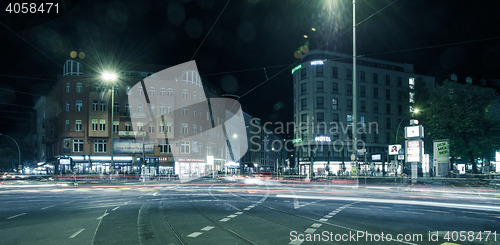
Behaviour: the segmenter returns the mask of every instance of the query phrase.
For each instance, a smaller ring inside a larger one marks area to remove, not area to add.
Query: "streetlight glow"
[[[117,77],[116,73],[110,72],[104,72],[101,74],[101,78],[105,81],[109,82],[113,82],[117,80]]]

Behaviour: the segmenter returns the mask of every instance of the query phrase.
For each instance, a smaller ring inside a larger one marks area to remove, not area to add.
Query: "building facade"
[[[328,51],[314,50],[303,56],[300,64],[292,70],[293,78],[294,128],[295,146],[301,174],[316,174],[323,175],[327,174],[342,175],[352,173],[351,155],[353,154],[352,124],[353,120],[353,89],[352,56]],[[386,153],[388,145],[395,142],[396,131],[402,120],[408,117],[413,105],[413,90],[416,83],[429,87],[435,86],[435,78],[421,75],[414,74],[413,65],[366,58],[357,58],[357,94],[358,126],[357,148],[363,149],[362,163],[358,171],[387,171]],[[358,159],[357,153],[354,158]]]
[[[152,67],[124,70],[118,72],[118,79],[113,85],[102,80],[99,74],[89,72],[84,74],[82,65],[77,60],[68,60],[64,65],[63,72],[50,94],[40,99],[33,108],[37,111],[37,162],[44,162],[48,173],[80,173],[87,174],[132,173],[152,175],[177,175],[192,178],[222,171],[229,154],[227,147],[202,142],[220,142],[227,137],[221,134],[221,125],[226,121],[228,112],[226,102],[216,99],[207,100],[208,97],[220,97],[218,90],[204,86],[195,66],[182,72],[176,80],[155,79],[160,69]],[[110,103],[113,92],[113,104]],[[192,137],[204,138],[198,140]],[[148,101],[143,103],[145,97]]]

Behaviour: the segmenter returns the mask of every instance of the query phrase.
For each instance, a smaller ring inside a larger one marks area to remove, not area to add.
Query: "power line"
[[[210,33],[217,22],[228,5],[231,0],[228,0],[226,4],[219,14],[218,16],[207,33],[202,41],[196,50],[191,58],[192,61],[203,44]]]
[[[12,75],[1,75],[0,73],[0,77],[4,77],[20,79],[34,80],[49,81],[56,81],[56,79],[39,78],[33,77],[22,76]]]
[[[61,65],[53,59],[41,50],[24,38],[10,28],[1,21],[0,20],[0,24],[10,31],[12,32],[19,38],[28,44],[33,48],[42,54],[47,58],[58,66]]]

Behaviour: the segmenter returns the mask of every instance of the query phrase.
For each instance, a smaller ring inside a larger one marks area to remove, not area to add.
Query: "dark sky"
[[[293,57],[294,52],[308,40],[310,49],[328,49],[346,53],[352,53],[352,1],[348,0],[230,0],[190,0],[168,1],[124,1],[70,0],[59,2],[59,14],[18,14],[5,12],[7,1],[0,1],[0,33],[2,62],[0,69],[0,131],[17,129],[24,120],[23,111],[33,106],[39,95],[46,94],[55,81],[71,51],[83,52],[87,55],[81,61],[89,67],[98,67],[102,64],[118,66],[128,62],[160,65],[166,68],[194,59],[203,78],[218,87],[224,92],[243,96],[240,101],[246,111],[266,121],[291,121],[293,115],[291,70],[299,61]],[[357,54],[369,57],[414,64],[416,73],[435,76],[441,81],[452,73],[458,74],[461,80],[470,75],[476,83],[483,78],[488,80],[488,86],[499,86],[490,79],[499,79],[500,51],[500,1],[410,0],[357,0],[356,14],[357,22],[362,22],[357,29]]]

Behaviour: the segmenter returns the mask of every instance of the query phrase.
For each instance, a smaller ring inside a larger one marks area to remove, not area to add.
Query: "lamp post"
[[[18,151],[18,166],[21,166],[21,153],[20,148],[16,140],[8,135],[7,135],[0,133],[0,137],[2,135],[7,137],[13,140],[17,147]],[[14,171],[14,168],[13,169]]]
[[[114,169],[114,151],[113,147],[114,139],[113,125],[114,113],[114,84],[117,79],[117,77],[116,73],[108,72],[103,72],[101,75],[102,79],[106,82],[111,83],[111,104],[110,109],[111,107],[111,111],[110,126],[111,124],[110,131],[110,152],[111,156],[110,171],[110,175]]]

